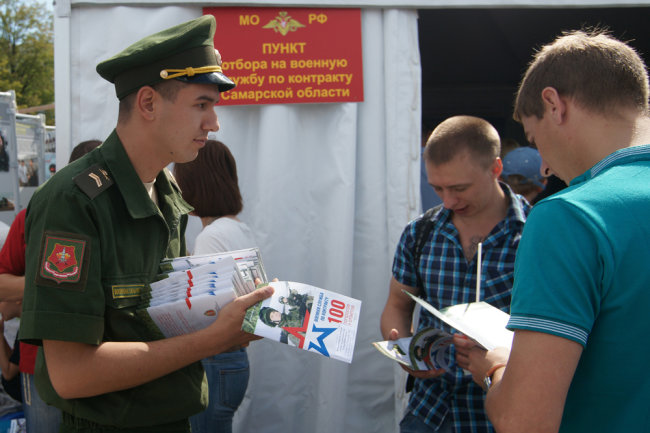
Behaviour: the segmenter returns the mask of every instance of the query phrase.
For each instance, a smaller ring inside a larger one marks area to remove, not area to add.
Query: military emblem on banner
[[[282,11],[277,14],[279,15],[261,28],[268,29],[272,29],[276,32],[281,34],[282,36],[286,36],[290,32],[295,32],[299,28],[306,26],[289,16],[287,11]]]
[[[58,284],[64,282],[77,283],[80,279],[82,266],[86,245],[86,241],[79,239],[60,237],[45,234],[46,238],[44,241],[44,249],[42,253],[42,263],[40,273],[42,277],[56,281]]]

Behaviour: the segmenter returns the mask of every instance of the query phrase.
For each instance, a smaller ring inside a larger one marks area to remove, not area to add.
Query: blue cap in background
[[[529,147],[519,147],[509,152],[503,159],[503,171],[502,176],[506,178],[512,175],[519,175],[524,177],[527,181],[543,188],[546,186],[541,182],[544,178],[540,172],[542,161],[540,154],[536,149]]]

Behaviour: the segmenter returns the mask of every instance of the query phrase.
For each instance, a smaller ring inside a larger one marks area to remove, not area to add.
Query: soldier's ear
[[[135,107],[137,111],[143,119],[150,120],[154,120],[155,118],[156,100],[159,95],[152,87],[148,86],[142,86],[138,91],[136,95]]]

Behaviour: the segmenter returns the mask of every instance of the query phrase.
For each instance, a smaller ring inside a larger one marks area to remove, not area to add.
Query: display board
[[[35,189],[49,177],[49,170],[46,171],[46,161],[53,160],[55,153],[54,127],[46,128],[44,115],[29,115],[17,113],[14,91],[0,93],[0,160],[0,221],[10,225],[16,213],[26,207]],[[46,136],[49,137],[48,152],[46,152]]]
[[[17,172],[17,149],[16,144],[15,121],[16,111],[15,94],[12,90],[11,92],[0,92],[0,204],[0,221],[10,225],[20,206]]]

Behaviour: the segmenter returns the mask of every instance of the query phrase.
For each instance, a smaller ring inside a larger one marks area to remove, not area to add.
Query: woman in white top
[[[236,163],[230,151],[223,143],[213,140],[208,140],[194,161],[175,165],[174,171],[184,199],[194,207],[193,215],[200,217],[203,227],[195,242],[194,255],[204,254],[249,248],[257,246],[250,228],[237,218],[243,207],[242,197],[239,190]],[[209,405],[205,411],[190,418],[192,433],[231,433],[233,417],[245,394],[249,377],[249,363],[245,348],[233,348],[229,351],[202,360],[209,384]]]

